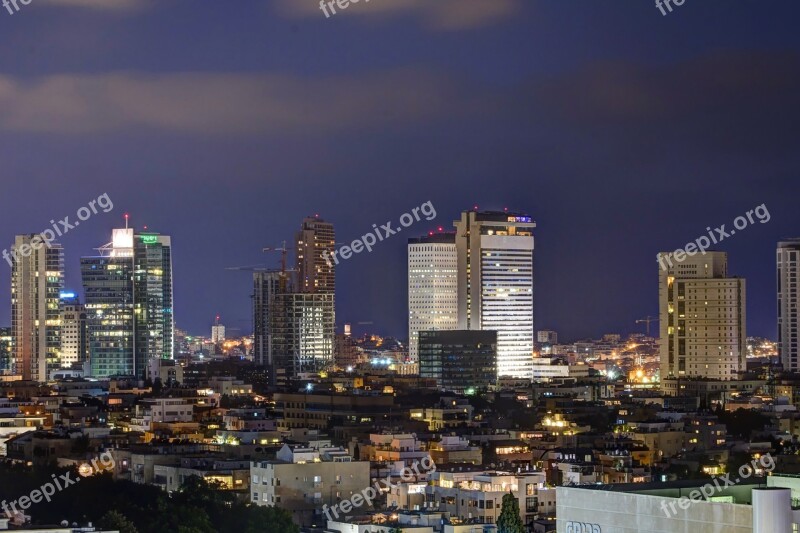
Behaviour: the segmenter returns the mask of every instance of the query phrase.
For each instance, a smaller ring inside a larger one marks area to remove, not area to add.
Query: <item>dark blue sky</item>
[[[173,235],[177,324],[190,332],[205,333],[218,312],[229,327],[250,330],[250,276],[224,267],[278,262],[259,250],[291,239],[304,215],[318,213],[336,224],[338,241],[347,242],[429,200],[435,205],[439,218],[410,228],[421,233],[440,225],[450,227],[461,209],[506,207],[528,211],[538,223],[536,261],[536,329],[555,328],[567,339],[638,329],[633,320],[657,312],[657,251],[675,248],[763,203],[772,219],[736,234],[719,248],[730,253],[730,272],[747,278],[749,334],[775,336],[774,247],[780,237],[800,235],[798,144],[800,137],[800,35],[793,24],[800,12],[795,0],[689,0],[665,18],[651,1],[539,0],[374,0],[357,3],[327,20],[314,0],[34,0],[13,16],[0,10],[0,227],[7,246],[17,233],[40,231],[107,191],[116,206],[111,213],[91,218],[64,238],[69,287],[80,288],[78,259],[106,241],[128,211],[134,224]],[[406,325],[405,233],[339,266],[337,323],[374,321],[373,331],[404,336]],[[9,302],[9,267],[1,262],[0,301]],[[10,324],[10,303],[0,307],[0,324]]]

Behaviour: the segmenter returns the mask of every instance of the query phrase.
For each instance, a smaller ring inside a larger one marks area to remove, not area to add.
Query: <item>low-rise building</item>
[[[366,461],[354,461],[347,451],[341,448],[316,448],[287,444],[276,454],[276,460],[252,462],[250,466],[251,482],[251,500],[253,504],[264,506],[277,506],[291,513],[295,523],[302,526],[320,525],[324,523],[323,506],[332,507],[360,492],[371,485],[370,474],[370,463]]]

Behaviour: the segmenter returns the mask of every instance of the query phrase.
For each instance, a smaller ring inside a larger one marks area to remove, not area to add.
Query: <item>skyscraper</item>
[[[800,371],[800,363],[798,359],[798,308],[800,308],[800,294],[798,290],[800,278],[800,238],[779,242],[777,250],[777,282],[778,316],[778,346],[781,362],[786,371],[796,372]]]
[[[724,380],[738,379],[738,374],[746,369],[746,352],[745,279],[728,277],[727,253],[722,252],[709,252],[686,257],[682,262],[672,259],[663,263],[666,268],[659,267],[660,360],[662,381],[684,377]]]
[[[16,236],[12,251],[12,325],[14,352],[13,372],[23,376],[24,380],[47,381],[50,371],[59,368],[60,332],[59,295],[63,289],[64,279],[64,258],[62,246],[53,242],[48,246],[44,245],[40,236],[33,234]]]
[[[413,238],[408,240],[408,297],[409,359],[413,362],[418,362],[418,335],[420,331],[453,330],[458,327],[458,259],[455,240],[455,233],[439,233],[419,238]]]
[[[116,375],[132,375],[144,378],[149,358],[173,359],[174,353],[174,327],[172,277],[171,242],[170,237],[156,234],[135,234],[132,228],[114,229],[112,242],[100,248],[100,256],[81,258],[81,268],[85,294],[92,375],[96,377],[106,377]]]
[[[272,385],[281,384],[302,373],[313,373],[325,369],[333,363],[335,332],[335,267],[326,261],[323,252],[331,253],[335,246],[335,235],[333,225],[315,217],[305,218],[296,239],[296,276],[292,276],[289,271],[255,271],[254,276],[253,310],[254,314],[254,359],[256,363],[270,368],[270,378]]]
[[[137,233],[134,238],[135,265],[134,278],[136,325],[136,349],[140,359],[145,367],[149,358],[174,359],[174,327],[172,262],[171,237],[155,233]],[[138,374],[143,374],[144,370],[137,367]]]
[[[296,238],[297,265],[298,277],[297,291],[305,293],[335,293],[335,266],[330,259],[326,260],[322,253],[332,254],[335,248],[335,233],[333,224],[316,217],[307,217],[303,221]]]
[[[533,230],[536,226],[529,215],[521,213],[464,211],[460,220],[455,221],[458,262],[458,329],[489,330],[497,331],[497,375],[532,379],[534,340],[533,313],[533,257],[534,241]]]

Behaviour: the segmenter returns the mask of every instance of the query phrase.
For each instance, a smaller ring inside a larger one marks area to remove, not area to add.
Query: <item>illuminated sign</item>
[[[141,241],[145,244],[154,244],[158,242],[158,236],[156,235],[141,235],[140,237]]]
[[[566,526],[566,533],[601,533],[601,529],[599,525],[595,524],[584,523],[576,522],[568,522]]]
[[[73,292],[60,292],[59,297],[62,299],[74,299],[77,295]]]
[[[508,222],[530,223],[532,222],[532,221],[531,217],[519,216],[509,216],[508,218]]]

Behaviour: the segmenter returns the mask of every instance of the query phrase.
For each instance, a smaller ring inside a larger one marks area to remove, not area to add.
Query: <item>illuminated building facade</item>
[[[154,234],[135,234],[133,229],[114,229],[112,243],[100,248],[101,256],[81,258],[81,267],[86,303],[91,370],[94,377],[105,377],[119,375],[130,375],[144,378],[148,361],[152,358],[172,359],[174,354],[174,328],[171,249],[171,237]]]
[[[450,331],[419,331],[419,356],[420,378],[436,379],[437,387],[443,390],[456,392],[462,394],[469,391],[485,388],[496,383],[497,373],[497,331],[454,330]]]
[[[326,369],[333,364],[335,315],[334,306],[334,295],[330,293],[282,293],[277,295],[274,308],[279,308],[273,315],[271,323],[273,335],[273,350],[276,378],[282,382],[281,376],[293,377],[303,373],[316,373]]]
[[[10,373],[13,365],[13,336],[11,328],[0,328],[0,375]]]
[[[458,262],[458,329],[487,330],[498,331],[497,377],[531,378],[534,343],[533,304],[533,260],[534,240],[533,231],[536,225],[529,216],[521,213],[464,211],[460,220],[455,221]]]
[[[60,300],[61,334],[60,345],[61,356],[60,360],[62,368],[67,368],[76,363],[82,363],[88,360],[87,323],[87,317],[85,307],[78,300],[74,293],[62,293]]]
[[[418,362],[418,335],[420,331],[453,330],[458,327],[458,265],[455,238],[455,233],[439,233],[424,237],[408,239],[408,298],[409,320],[409,358],[411,362]]]
[[[326,260],[323,253],[327,251],[329,258],[335,248],[335,233],[333,224],[316,217],[308,217],[303,220],[301,228],[296,237],[297,266],[298,276],[297,291],[307,293],[335,293],[335,263],[330,259]]]
[[[297,236],[296,275],[290,275],[290,271],[254,271],[253,315],[254,319],[254,359],[256,364],[269,367],[271,384],[285,384],[287,380],[304,373],[315,373],[330,367],[334,361],[335,329],[335,267],[324,259],[323,252],[331,253],[335,245],[335,235],[333,225],[314,216],[305,219]]]
[[[660,369],[663,388],[664,381],[684,377],[724,380],[738,379],[738,374],[746,370],[746,352],[745,279],[728,277],[727,253],[707,251],[705,255],[686,256],[683,261],[664,261],[665,268],[659,267]]]
[[[795,372],[800,372],[800,367],[798,343],[798,311],[800,307],[800,271],[800,238],[791,240],[779,242],[777,250],[777,286],[778,308],[778,347],[782,365],[786,371]]]
[[[63,291],[64,277],[64,256],[62,246],[53,242],[48,246],[43,245],[39,234],[17,235],[12,250],[12,330],[14,350],[13,373],[21,375],[24,380],[47,381],[49,372],[60,367],[60,326],[59,295]]]

